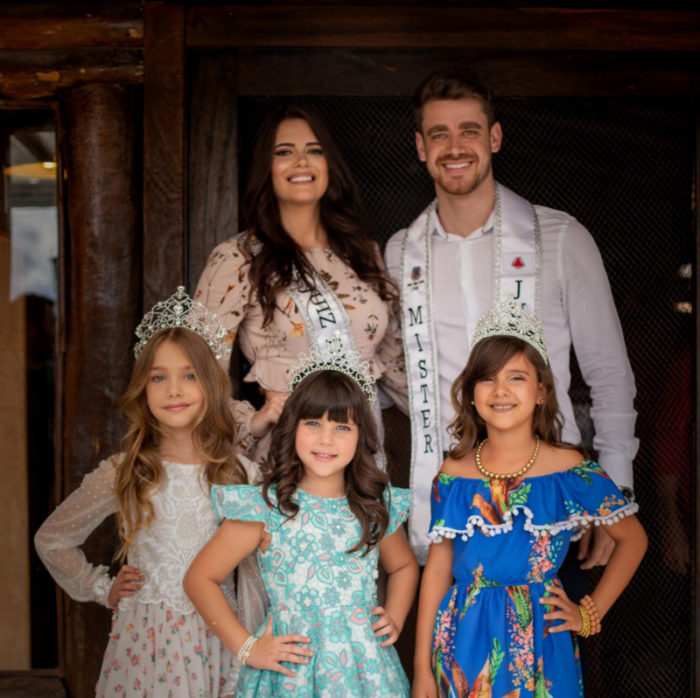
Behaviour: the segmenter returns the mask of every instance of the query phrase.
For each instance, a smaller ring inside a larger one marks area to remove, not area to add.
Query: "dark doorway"
[[[504,131],[504,146],[495,159],[496,178],[536,203],[568,211],[589,228],[601,250],[620,315],[637,385],[637,433],[642,443],[635,464],[635,488],[642,521],[650,537],[650,549],[636,577],[606,619],[603,635],[588,642],[591,664],[586,694],[599,697],[690,695],[692,683],[692,612],[693,506],[696,485],[692,438],[696,418],[693,410],[695,311],[693,303],[695,244],[691,209],[695,142],[695,117],[691,104],[647,99],[528,98],[500,100],[498,108]],[[397,97],[320,97],[306,97],[330,126],[360,186],[367,215],[381,243],[415,217],[432,198],[432,185],[415,154],[410,100]],[[257,126],[265,112],[281,98],[248,96],[238,98],[240,183],[244,182]],[[572,395],[584,432],[590,437],[587,390],[580,379],[572,384]]]

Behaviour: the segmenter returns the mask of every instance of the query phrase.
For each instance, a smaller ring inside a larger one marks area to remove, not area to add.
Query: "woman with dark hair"
[[[269,448],[268,431],[277,420],[288,393],[289,372],[298,362],[298,357],[339,335],[343,345],[369,363],[371,371],[382,387],[403,410],[407,411],[406,386],[400,331],[394,314],[395,290],[386,276],[378,247],[361,223],[358,190],[326,126],[308,108],[292,106],[276,110],[266,121],[257,140],[243,201],[244,231],[214,248],[197,287],[195,298],[217,314],[228,329],[230,343],[238,337],[241,349],[252,367],[243,380],[257,383],[266,400],[257,412],[247,403],[236,403],[235,411],[248,455],[263,461]]]

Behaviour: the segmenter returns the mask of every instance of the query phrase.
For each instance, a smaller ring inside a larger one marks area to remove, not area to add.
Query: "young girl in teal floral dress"
[[[336,369],[310,372],[297,385],[286,402],[273,434],[269,471],[261,487],[241,486],[212,487],[212,500],[223,523],[192,564],[185,578],[185,589],[211,628],[244,664],[236,689],[239,696],[332,697],[408,697],[409,685],[394,647],[416,592],[419,567],[399,525],[408,516],[408,491],[390,487],[386,474],[374,464],[378,443],[370,402],[357,381]],[[267,620],[260,628],[245,628],[220,593],[219,584],[246,555],[255,550],[271,604]],[[378,560],[387,574],[386,603],[378,606],[376,581]]]
[[[452,388],[457,417],[451,426],[456,441],[433,484],[429,554],[421,585],[417,629],[413,696],[478,696],[482,698],[570,698],[583,695],[576,635],[587,636],[599,631],[602,618],[630,581],[646,550],[646,535],[634,514],[637,505],[629,503],[602,469],[571,446],[560,443],[560,426],[552,373],[548,365],[541,323],[513,302],[497,306],[480,320],[468,363]],[[605,525],[617,546],[595,590],[578,605],[569,600],[556,577],[569,545],[589,525]]]

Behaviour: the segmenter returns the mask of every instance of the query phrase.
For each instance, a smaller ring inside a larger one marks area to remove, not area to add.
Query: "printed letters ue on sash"
[[[435,228],[436,200],[406,230],[402,243],[399,277],[402,313],[402,328],[408,380],[412,441],[410,486],[411,502],[409,526],[410,540],[420,564],[424,564],[427,555],[430,518],[430,490],[432,481],[441,464],[443,452],[449,446],[442,443],[436,340],[432,320],[431,239]],[[541,251],[538,219],[531,204],[497,183],[494,208],[493,253],[493,303],[513,296],[536,313],[540,313],[540,287]]]

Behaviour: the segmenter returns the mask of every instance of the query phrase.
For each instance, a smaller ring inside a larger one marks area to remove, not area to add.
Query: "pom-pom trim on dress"
[[[626,516],[635,514],[639,508],[635,502],[630,502],[613,512],[604,516],[586,515],[575,515],[563,520],[548,524],[536,524],[532,523],[534,516],[530,508],[524,505],[516,505],[507,511],[503,513],[504,524],[488,524],[480,515],[473,515],[468,518],[465,529],[456,529],[448,527],[434,526],[428,534],[429,542],[438,543],[445,539],[453,539],[460,534],[464,541],[472,537],[477,529],[486,535],[493,536],[510,532],[513,528],[513,517],[518,515],[521,511],[527,518],[523,528],[534,535],[539,536],[547,534],[554,535],[568,530],[580,529],[573,534],[571,540],[576,541],[580,539],[589,525],[611,525],[619,521]]]

